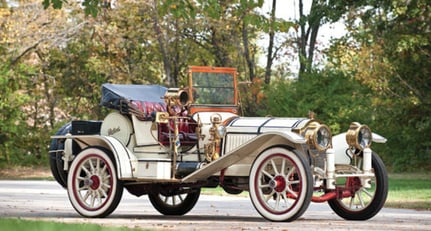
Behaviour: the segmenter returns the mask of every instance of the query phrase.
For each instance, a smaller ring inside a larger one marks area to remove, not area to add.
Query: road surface
[[[115,226],[156,230],[215,230],[219,231],[224,230],[285,230],[386,230],[431,230],[431,211],[420,211],[384,208],[378,215],[367,221],[346,221],[335,215],[326,203],[320,204],[312,203],[303,216],[299,219],[291,223],[267,221],[260,216],[254,208],[249,198],[234,196],[220,196],[202,195],[193,210],[182,217],[162,216],[152,206],[146,196],[136,197],[125,191],[119,206],[109,217],[101,219],[81,218],[68,201],[67,192],[54,181],[4,181],[0,182],[0,217],[19,217],[25,219],[37,219],[68,223],[92,223],[107,226]]]

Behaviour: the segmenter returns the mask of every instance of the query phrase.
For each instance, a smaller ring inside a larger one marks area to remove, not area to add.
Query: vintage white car
[[[272,221],[292,221],[300,217],[306,210],[311,202],[327,202],[335,213],[347,220],[366,220],[377,214],[385,203],[388,190],[387,172],[381,158],[369,148],[372,142],[385,143],[385,138],[372,132],[368,126],[353,121],[347,132],[332,137],[329,127],[312,116],[305,118],[239,117],[239,105],[237,71],[233,68],[191,66],[188,72],[188,86],[182,89],[151,85],[131,85],[103,84],[101,104],[113,110],[103,121],[73,121],[62,127],[52,139],[50,149],[50,164],[54,178],[67,190],[70,201],[75,210],[84,217],[106,217],[115,210],[121,199],[124,188],[137,197],[147,194],[153,206],[163,215],[184,215],[192,209],[198,200],[202,188],[222,187],[227,193],[236,194],[247,191],[256,210],[265,218]]]

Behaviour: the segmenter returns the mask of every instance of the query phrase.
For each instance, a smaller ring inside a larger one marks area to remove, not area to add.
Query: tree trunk
[[[173,87],[174,85],[175,87],[175,81],[172,79],[171,74],[171,69],[169,60],[165,47],[165,43],[163,37],[162,31],[160,27],[159,20],[159,16],[157,12],[158,7],[157,4],[157,0],[154,0],[153,11],[154,9],[153,20],[153,26],[159,46],[160,51],[162,56],[163,65],[166,77],[165,83],[169,86]]]
[[[272,66],[274,57],[273,55],[274,39],[274,37],[275,35],[273,26],[274,27],[273,23],[275,22],[276,2],[276,0],[273,0],[272,3],[271,15],[270,22],[269,37],[269,41],[267,57],[267,61],[265,73],[265,83],[268,84],[270,83],[271,73]]]
[[[224,49],[224,48],[227,44],[229,41],[226,37],[226,35],[224,35],[218,31],[216,27],[212,26],[211,29],[212,33],[211,34],[211,42],[212,48],[216,57],[215,58],[215,65],[221,67],[227,67],[231,64],[229,56],[229,52]]]
[[[250,57],[250,53],[248,37],[248,33],[247,26],[244,20],[243,19],[242,26],[242,34],[244,49],[244,54],[249,71],[249,77],[250,81],[253,81],[255,74],[254,69],[255,71],[255,65],[252,57]]]
[[[311,32],[309,40],[309,47],[307,61],[307,71],[310,71],[310,68],[311,70],[314,59],[314,54],[317,37],[320,25],[320,19],[318,23],[317,22],[312,25],[310,25]]]
[[[304,60],[305,60],[307,55],[306,52],[306,48],[307,42],[304,18],[305,17],[303,11],[303,1],[301,0],[299,0],[299,10],[300,30],[301,34],[298,42],[299,52],[299,63],[300,65],[299,70],[299,74],[298,72],[299,78],[305,72],[306,68]]]
[[[300,66],[298,74],[300,78],[304,73],[311,71],[313,64],[317,37],[321,22],[324,15],[319,8],[321,7],[316,0],[313,0],[311,6],[309,15],[305,17],[303,10],[303,0],[300,0],[299,3],[300,27],[301,33],[298,44],[299,50],[299,58]],[[308,29],[306,26],[308,23]],[[308,52],[306,51],[308,47]]]

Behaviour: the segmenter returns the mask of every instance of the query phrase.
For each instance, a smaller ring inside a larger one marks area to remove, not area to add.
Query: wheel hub
[[[84,180],[84,185],[91,188],[93,190],[95,190],[99,188],[100,184],[100,178],[98,176],[94,175],[89,178]]]
[[[347,185],[348,190],[350,190],[352,194],[354,194],[359,190],[362,188],[362,184],[360,179],[358,177],[354,177],[352,178],[348,178],[346,185]]]
[[[285,178],[283,176],[277,175],[279,176],[275,176],[269,183],[269,187],[279,193],[284,191],[286,187],[287,183]]]

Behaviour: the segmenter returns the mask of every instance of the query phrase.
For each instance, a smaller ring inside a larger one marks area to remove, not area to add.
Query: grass
[[[131,230],[137,231],[143,229],[133,229],[125,227],[110,227],[92,224],[70,224],[54,222],[44,221],[38,221],[28,220],[16,218],[0,218],[0,224],[1,230],[6,231],[26,231],[30,230],[35,231],[59,231],[57,230],[66,231],[78,231],[76,230],[83,231],[133,231]]]
[[[406,174],[389,174],[389,191],[388,198],[384,207],[403,208],[422,210],[431,210],[431,174],[419,174],[415,173],[413,174],[410,173]]]

